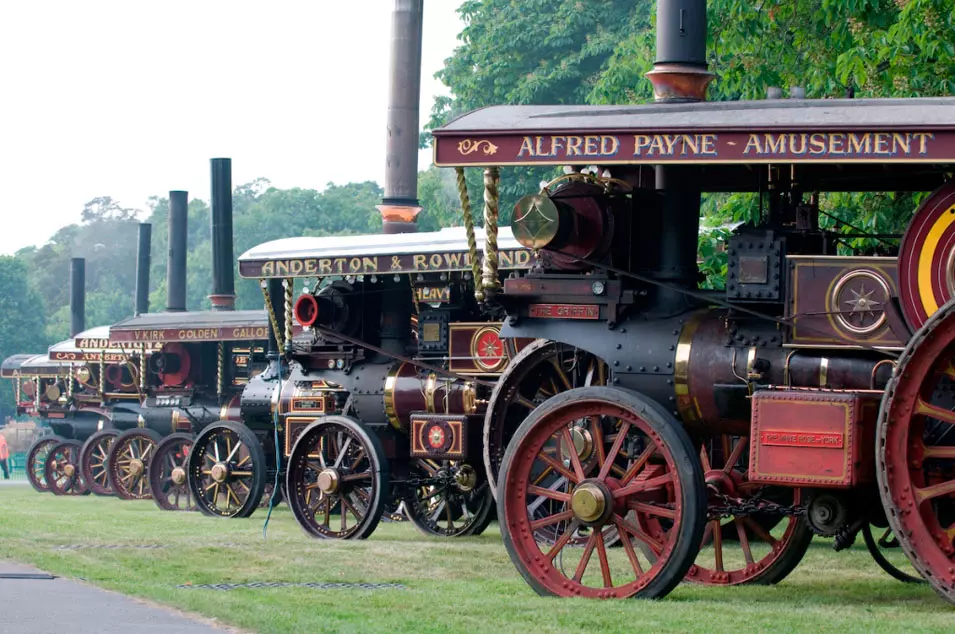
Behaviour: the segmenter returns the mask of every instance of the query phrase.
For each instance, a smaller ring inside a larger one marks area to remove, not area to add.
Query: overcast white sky
[[[266,176],[278,187],[324,188],[326,182],[383,181],[390,28],[392,0],[258,0],[165,0],[158,2],[103,0],[2,0],[0,8],[0,253],[9,254],[29,244],[43,244],[60,226],[78,221],[83,202],[108,194],[127,206],[144,208],[147,197],[185,188],[192,197],[208,198],[210,157],[232,157],[234,185]],[[456,36],[463,26],[455,12],[460,0],[426,0],[420,121],[426,122],[434,95],[447,92],[433,76],[457,44]],[[418,168],[426,168],[431,153],[423,153]]]

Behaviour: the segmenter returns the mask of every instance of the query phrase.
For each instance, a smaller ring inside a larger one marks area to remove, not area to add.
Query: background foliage
[[[709,0],[708,62],[718,77],[710,86],[710,100],[761,99],[769,86],[804,86],[809,98],[955,95],[955,2],[945,0]],[[623,104],[648,102],[652,90],[644,75],[653,63],[655,3],[632,0],[464,0],[458,9],[465,22],[459,45],[438,75],[453,96],[437,98],[425,129],[433,129],[461,113],[490,104]],[[0,355],[41,350],[68,335],[68,268],[70,256],[87,257],[87,326],[112,323],[132,314],[135,271],[136,225],[141,220],[152,223],[151,308],[160,311],[165,305],[165,257],[167,245],[167,199],[155,196],[143,210],[126,208],[106,195],[88,202],[80,212],[80,223],[60,228],[46,244],[21,250],[15,257],[0,258]],[[380,220],[375,208],[383,193],[375,182],[328,184],[325,189],[278,189],[263,178],[238,186],[234,193],[235,255],[262,241],[298,235],[345,235],[379,231]],[[836,217],[870,233],[900,234],[918,199],[911,195],[885,194],[833,194],[822,198],[825,226],[837,230]],[[758,201],[751,195],[708,196],[703,207],[702,267],[710,285],[719,283],[725,263],[719,243],[734,224],[759,218]],[[211,251],[208,203],[194,198],[189,204],[187,308],[206,309],[211,288]],[[460,223],[453,171],[431,167],[419,173],[419,197],[425,210],[419,219],[422,231]],[[502,212],[505,223],[516,200],[556,174],[552,169],[502,169]],[[238,308],[261,307],[259,291],[254,283],[237,279]],[[481,171],[467,170],[472,199],[480,218]],[[877,246],[863,239],[853,239],[849,246],[864,249]],[[1,385],[4,406],[13,403],[9,385]],[[425,131],[421,144],[430,143]]]

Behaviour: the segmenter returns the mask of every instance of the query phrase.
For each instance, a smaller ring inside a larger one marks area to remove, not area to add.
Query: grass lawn
[[[520,578],[506,554],[495,525],[480,537],[449,541],[423,537],[409,523],[384,524],[365,542],[324,542],[305,537],[286,508],[275,509],[263,542],[264,511],[247,520],[216,520],[193,513],[171,513],[158,510],[152,502],[124,502],[110,498],[58,498],[17,486],[0,488],[0,559],[31,563],[47,571],[197,613],[247,629],[264,632],[490,632],[770,632],[805,631],[816,632],[951,632],[955,626],[955,607],[946,604],[927,587],[900,584],[883,573],[869,557],[861,541],[848,552],[832,553],[828,540],[816,540],[800,567],[778,587],[713,588],[683,584],[665,600],[604,602],[539,598]],[[181,584],[268,582],[401,583],[407,588],[374,590],[289,588],[217,590],[176,588]],[[163,545],[160,549],[62,548],[71,545]]]

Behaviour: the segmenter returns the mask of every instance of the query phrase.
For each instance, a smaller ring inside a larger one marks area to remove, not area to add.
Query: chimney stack
[[[79,333],[85,330],[85,258],[70,258],[70,337],[74,337]]]
[[[134,314],[139,315],[149,312],[149,273],[151,254],[151,223],[139,223],[136,279],[136,288]]]
[[[390,91],[387,120],[386,167],[383,200],[377,208],[382,216],[384,233],[408,233],[417,231],[417,217],[421,209],[417,197],[417,159],[419,147],[419,112],[423,14],[423,0],[396,0],[392,18],[392,36]]]
[[[706,100],[706,88],[715,75],[707,71],[706,56],[706,37],[707,33],[706,0],[658,0],[656,31],[656,58],[653,69],[646,74],[653,84],[655,100],[659,102],[693,102]]]
[[[167,271],[167,312],[182,312],[186,310],[186,270],[188,223],[188,191],[169,191],[168,244]]]
[[[234,284],[233,241],[232,219],[233,211],[232,201],[231,158],[213,158],[211,162],[212,196],[211,215],[212,259],[213,291],[209,297],[214,311],[234,310],[235,299]]]

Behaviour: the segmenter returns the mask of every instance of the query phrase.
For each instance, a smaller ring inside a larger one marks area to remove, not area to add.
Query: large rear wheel
[[[38,492],[49,492],[49,487],[46,478],[45,471],[47,459],[52,448],[56,445],[64,441],[64,439],[57,436],[46,436],[36,440],[31,446],[28,451],[27,460],[27,473],[28,479],[32,487]]]
[[[547,400],[524,421],[512,439],[502,463],[498,510],[505,547],[522,576],[539,594],[569,597],[612,598],[636,597],[653,598],[665,596],[685,577],[699,550],[706,520],[706,497],[700,460],[682,426],[658,404],[633,392],[608,386],[572,389]],[[606,425],[591,424],[591,429],[612,428],[615,433],[595,439],[596,460],[585,465],[572,450],[563,458],[560,445],[572,446],[572,429],[584,420],[598,420]],[[558,472],[569,484],[568,490],[556,490],[534,484],[546,472]],[[603,531],[610,525],[617,529],[622,547],[608,550]],[[569,544],[582,526],[591,529],[582,549]],[[543,517],[530,510],[543,497],[551,513]],[[629,466],[621,476],[611,469],[619,463],[623,454]],[[549,527],[555,540],[538,538],[538,530]]]
[[[880,410],[877,432],[877,474],[880,493],[889,526],[914,567],[942,597],[955,604],[955,299],[936,312],[914,336],[899,359],[898,366],[887,386]]]
[[[67,496],[84,495],[89,494],[89,489],[83,481],[80,469],[80,457],[82,445],[79,441],[71,440],[66,440],[55,445],[51,448],[45,464],[45,480],[48,484],[50,491],[57,495]]]

